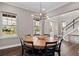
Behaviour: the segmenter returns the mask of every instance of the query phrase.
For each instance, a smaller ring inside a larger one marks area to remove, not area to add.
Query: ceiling
[[[79,10],[77,10],[70,12],[66,13],[53,17],[52,18],[52,19],[57,20],[66,21],[68,23],[72,21],[74,21],[72,20],[78,17],[79,17]]]
[[[7,4],[12,5],[12,6],[15,6],[20,8],[27,9],[27,10],[35,11],[35,12],[40,12],[40,2],[3,2]],[[41,9],[44,9],[42,10],[43,12],[45,11],[45,12],[51,11],[51,10],[54,10],[54,9],[58,8],[68,3],[68,2],[41,2],[41,5],[43,5],[41,6]],[[44,10],[45,9],[45,10]]]

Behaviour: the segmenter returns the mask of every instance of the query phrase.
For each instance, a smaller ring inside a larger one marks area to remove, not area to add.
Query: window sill
[[[0,39],[4,39],[13,38],[17,38],[19,36],[15,35],[13,36],[0,36]]]

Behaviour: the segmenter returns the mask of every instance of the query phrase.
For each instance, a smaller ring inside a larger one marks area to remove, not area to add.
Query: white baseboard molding
[[[11,45],[0,47],[0,50],[10,48],[14,47],[21,46],[21,44],[13,44],[15,45]]]

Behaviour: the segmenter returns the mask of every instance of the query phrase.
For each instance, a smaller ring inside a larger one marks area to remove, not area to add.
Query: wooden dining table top
[[[38,36],[27,36],[26,38],[25,36],[23,40],[26,42],[26,41],[29,42],[33,42],[33,46],[36,48],[37,48],[41,49],[45,47],[47,41],[48,42],[57,42],[58,40],[59,39],[55,39],[52,37],[48,37],[42,36],[36,37]],[[30,44],[29,44],[27,45],[32,45]]]

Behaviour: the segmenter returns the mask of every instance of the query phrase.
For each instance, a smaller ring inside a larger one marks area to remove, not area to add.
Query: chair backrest
[[[34,36],[40,36],[40,34],[34,34]]]
[[[29,33],[28,35],[24,35],[27,36],[31,36]]]
[[[19,37],[21,45],[22,47],[23,43],[23,38]]]
[[[56,42],[46,42],[45,48],[49,48],[54,46],[58,43]]]
[[[22,49],[22,56],[24,53],[24,47],[23,44],[24,46],[23,42],[23,38],[19,37]]]
[[[23,49],[26,44],[27,42],[27,44],[31,44],[33,48],[33,42],[25,41],[24,42],[23,38],[19,37],[21,44],[21,45]]]
[[[24,55],[24,50],[26,47],[25,43],[23,39],[24,38],[19,37],[22,49],[22,55]],[[33,48],[33,43],[31,42],[25,42],[27,43],[31,43],[32,45]]]
[[[50,34],[43,34],[46,36],[50,37]]]
[[[57,46],[60,50],[61,46],[63,39],[61,39],[57,42]]]
[[[33,43],[33,42],[28,41],[24,41],[24,45],[27,45],[25,46],[34,48]],[[30,47],[29,45],[30,43]]]

